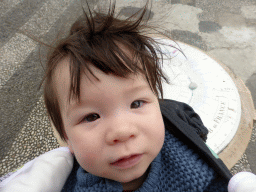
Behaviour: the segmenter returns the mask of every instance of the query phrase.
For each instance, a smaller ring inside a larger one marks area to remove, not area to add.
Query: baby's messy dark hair
[[[116,76],[126,78],[131,74],[143,74],[149,84],[151,89],[159,99],[159,93],[163,99],[162,80],[169,82],[161,70],[161,57],[159,57],[160,50],[155,40],[141,32],[146,29],[150,29],[147,24],[150,14],[145,20],[148,3],[138,12],[125,20],[121,20],[114,16],[115,4],[111,4],[107,14],[102,13],[90,10],[88,5],[89,15],[84,10],[84,15],[72,25],[69,35],[65,38],[61,40],[49,55],[46,67],[44,90],[44,99],[48,113],[61,138],[66,141],[66,136],[61,116],[59,104],[56,93],[54,88],[53,77],[54,72],[59,62],[66,58],[70,59],[70,74],[71,78],[69,94],[69,100],[72,98],[80,101],[80,85],[81,73],[88,71],[97,79],[88,66],[92,65],[106,74],[112,74]],[[122,50],[119,45],[125,46],[131,52],[132,57]]]

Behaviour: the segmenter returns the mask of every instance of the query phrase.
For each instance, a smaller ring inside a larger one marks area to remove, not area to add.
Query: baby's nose
[[[116,121],[115,121],[108,126],[110,126],[107,133],[107,142],[110,144],[115,144],[120,142],[124,142],[134,137],[138,134],[138,130],[135,123],[124,118],[120,119],[117,118]]]

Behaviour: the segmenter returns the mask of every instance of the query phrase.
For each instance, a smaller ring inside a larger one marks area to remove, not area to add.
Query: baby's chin
[[[100,177],[106,178],[112,180],[122,183],[126,184],[133,183],[137,181],[145,180],[148,174],[147,168],[145,171],[141,170],[141,171],[137,169],[138,170],[134,170],[136,171],[132,173],[128,171],[124,171],[120,173],[121,172],[114,174],[116,173],[112,173],[112,174],[108,172],[109,173],[102,173],[102,175],[97,175]]]
[[[130,180],[131,181],[125,182],[121,182],[122,185],[124,190],[135,190],[139,188],[143,184],[147,177],[149,172],[149,168],[144,172],[146,173],[144,173],[140,176]]]
[[[142,175],[130,177],[128,176],[127,178],[127,176],[123,178],[119,178],[118,181],[119,182],[124,184],[128,184],[131,183],[136,182],[136,181],[141,179],[141,176],[142,178],[144,174],[140,174]]]
[[[116,172],[115,171],[111,173],[108,172],[108,173],[105,172],[103,177],[106,178],[122,183],[127,184],[131,183],[130,184],[138,182],[142,182],[143,183],[146,179],[149,173],[151,165],[152,162],[142,161],[144,162],[141,162],[136,166],[126,170],[120,170]]]

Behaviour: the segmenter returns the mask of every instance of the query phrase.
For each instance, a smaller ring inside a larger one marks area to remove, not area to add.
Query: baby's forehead
[[[70,58],[68,57],[64,57],[66,58],[63,58],[60,62],[56,63],[55,67],[53,71],[53,79],[58,79],[62,76],[64,75],[66,78],[70,80]]]
[[[57,64],[53,74],[53,84],[58,96],[58,99],[63,99],[68,100],[68,96],[70,91],[71,91],[71,71],[70,67],[71,63],[69,58],[65,58]],[[109,80],[109,76],[111,76],[111,78],[118,78],[121,80],[125,79],[129,79],[129,82],[138,82],[139,81],[144,83],[147,79],[141,74],[130,73],[127,77],[118,77],[112,74],[106,74],[91,64],[89,62],[88,66],[93,74],[93,75],[89,73],[89,71],[85,69],[81,69],[80,80],[80,86],[84,83],[86,83],[87,91],[92,87],[96,85],[97,83],[105,80],[106,76],[107,75]],[[98,78],[100,79],[95,79]]]
[[[52,85],[55,92],[58,100],[60,99],[60,96],[63,97],[63,95],[59,93],[62,92],[65,90],[69,90],[70,86],[71,79],[70,68],[70,59],[68,58],[64,58],[64,59],[57,63],[53,71],[52,76]]]

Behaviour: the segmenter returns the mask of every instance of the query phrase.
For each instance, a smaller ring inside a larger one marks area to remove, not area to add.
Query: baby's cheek
[[[86,154],[81,156],[82,158],[80,159],[81,163],[80,164],[86,171],[91,172],[91,170],[95,169],[98,165],[97,164],[97,159],[99,162],[99,158],[100,159],[96,153],[86,153]]]
[[[111,179],[113,178],[111,178],[112,176],[111,172],[107,169],[105,168],[107,167],[101,167],[103,168],[99,170],[101,170],[100,176],[106,178]]]

